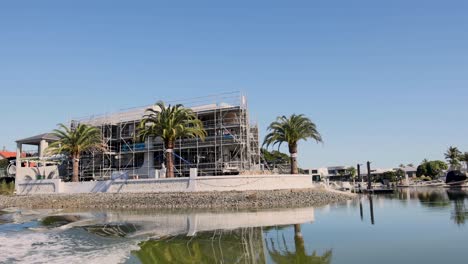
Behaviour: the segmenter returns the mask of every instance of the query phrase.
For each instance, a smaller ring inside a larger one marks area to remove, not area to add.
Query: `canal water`
[[[362,196],[358,199],[345,203],[316,208],[294,208],[270,210],[255,210],[237,211],[233,210],[209,211],[188,210],[178,211],[161,210],[155,211],[74,211],[6,209],[0,212],[0,263],[219,263],[415,263],[468,263],[467,191],[438,188],[420,189],[399,189],[395,194],[389,195]]]

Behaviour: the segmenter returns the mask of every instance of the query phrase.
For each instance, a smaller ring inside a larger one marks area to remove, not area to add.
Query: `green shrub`
[[[4,181],[3,180],[0,184],[0,195],[12,195],[14,192],[15,186],[15,182],[7,183]]]

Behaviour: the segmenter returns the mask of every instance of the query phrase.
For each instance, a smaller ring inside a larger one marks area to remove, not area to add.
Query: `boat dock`
[[[358,193],[375,194],[389,194],[394,193],[395,190],[390,188],[386,188],[384,189],[378,188],[380,189],[356,189],[355,192]]]

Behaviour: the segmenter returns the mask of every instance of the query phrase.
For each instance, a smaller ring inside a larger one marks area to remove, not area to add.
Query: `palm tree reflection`
[[[219,231],[198,233],[196,237],[188,237],[183,235],[157,240],[150,240],[140,244],[141,249],[133,253],[137,256],[141,263],[236,263],[265,263],[262,239],[262,228],[245,228],[232,231]]]
[[[332,251],[328,250],[323,255],[319,255],[314,250],[310,255],[306,249],[300,225],[294,225],[294,240],[295,250],[289,248],[284,235],[284,228],[289,226],[281,227],[265,228],[265,233],[274,233],[270,231],[274,228],[281,231],[276,234],[282,237],[282,242],[275,243],[280,239],[267,238],[263,239],[263,229],[259,227],[238,229],[233,231],[219,231],[198,233],[195,237],[188,237],[184,235],[169,237],[158,240],[149,240],[140,244],[140,250],[132,253],[142,263],[239,263],[258,264],[270,262],[279,264],[286,263],[303,263],[322,264],[331,263]]]
[[[322,255],[318,255],[316,251],[313,251],[312,254],[308,254],[305,247],[303,236],[301,230],[301,226],[297,223],[294,227],[294,239],[295,249],[294,251],[288,248],[288,244],[285,238],[283,233],[282,236],[282,241],[275,244],[275,240],[271,238],[265,241],[268,253],[274,263],[280,264],[287,263],[301,263],[322,264],[331,263],[332,254],[332,250],[328,250]]]
[[[452,200],[454,204],[454,210],[452,213],[451,219],[458,225],[464,225],[466,222],[467,217],[468,219],[468,211],[466,208],[465,204],[465,200],[468,195],[466,191],[459,189],[449,189],[448,191],[447,189],[447,194],[450,200]]]

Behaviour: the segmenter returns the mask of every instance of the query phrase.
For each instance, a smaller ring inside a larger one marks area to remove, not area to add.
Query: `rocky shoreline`
[[[115,194],[107,193],[79,194],[56,194],[24,196],[0,196],[0,208],[17,207],[21,208],[44,209],[56,209],[60,208],[69,209],[152,209],[217,208],[276,208],[310,206],[321,206],[333,203],[343,202],[355,198],[353,194],[321,189],[295,189],[293,190],[255,191],[233,192],[200,192],[190,193],[186,192],[174,193],[119,193]]]

